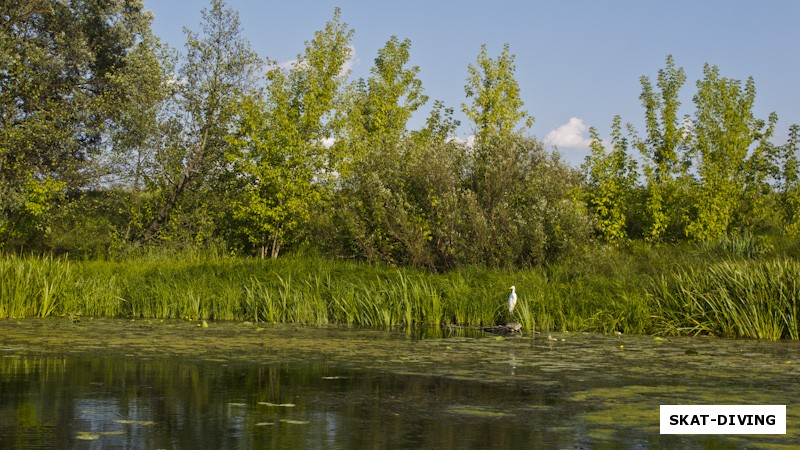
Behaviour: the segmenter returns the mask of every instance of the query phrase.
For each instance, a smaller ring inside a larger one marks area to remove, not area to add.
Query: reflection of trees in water
[[[377,371],[339,370],[329,364],[317,363],[301,366],[196,362],[174,359],[16,357],[0,358],[0,442],[4,448],[45,447],[70,447],[81,432],[97,433],[97,445],[143,448],[175,447],[228,448],[256,447],[311,448],[451,447],[459,443],[475,445],[510,444],[522,430],[530,431],[525,419],[511,414],[499,420],[453,413],[459,404],[487,411],[500,411],[512,404],[544,404],[551,401],[544,392],[526,392],[524,388],[420,375],[397,375]]]

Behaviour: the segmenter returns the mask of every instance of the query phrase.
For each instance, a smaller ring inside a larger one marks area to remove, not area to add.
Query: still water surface
[[[186,322],[85,321],[78,324],[64,321],[0,321],[0,448],[216,448],[312,448],[316,449],[417,448],[797,448],[800,444],[800,417],[795,404],[800,397],[800,347],[795,343],[746,341],[581,334],[536,335],[501,339],[479,333],[455,333],[435,338],[409,338],[406,334],[360,330],[303,328],[213,323],[206,330]],[[661,436],[658,429],[659,404],[787,404],[787,436]]]

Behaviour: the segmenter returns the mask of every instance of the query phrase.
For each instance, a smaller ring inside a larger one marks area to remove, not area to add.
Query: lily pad
[[[284,423],[291,424],[308,424],[311,422],[307,421],[300,420],[284,419],[279,420]]]
[[[125,431],[119,430],[115,431],[108,431],[100,432],[98,433],[102,436],[117,436],[124,435],[125,433]]]
[[[151,421],[131,420],[114,420],[115,423],[126,425],[131,425],[150,426],[155,425],[155,422]]]
[[[76,439],[80,440],[84,440],[88,441],[95,440],[99,439],[102,436],[98,433],[94,432],[88,432],[84,431],[82,432],[78,432],[76,436]]]
[[[447,409],[447,412],[455,414],[471,416],[493,418],[505,417],[509,415],[508,413],[493,411],[480,408],[464,406],[457,406],[455,407],[451,407]]]

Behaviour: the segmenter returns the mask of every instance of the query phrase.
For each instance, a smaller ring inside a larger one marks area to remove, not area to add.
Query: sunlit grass
[[[363,263],[291,256],[272,261],[209,255],[142,255],[119,261],[76,261],[47,257],[7,257],[0,260],[0,317],[92,316],[200,320],[241,320],[270,323],[327,324],[393,329],[458,326],[471,328],[519,321],[524,333],[555,331],[580,331],[675,334],[709,334],[719,336],[798,339],[798,262],[782,255],[759,259],[721,259],[672,247],[626,249],[597,248],[582,258],[542,268],[507,270],[467,267],[442,274],[403,268],[373,266]],[[519,301],[513,314],[507,311],[506,302],[510,285],[516,285]]]
[[[775,340],[783,338],[798,339],[798,314],[800,310],[800,283],[800,263],[789,259],[772,259],[763,261],[737,260],[728,260],[706,267],[688,269],[662,277],[654,282],[653,292],[662,315],[661,319],[664,334],[708,334],[722,336],[759,338]]]

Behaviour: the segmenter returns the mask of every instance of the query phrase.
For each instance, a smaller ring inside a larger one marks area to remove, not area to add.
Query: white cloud
[[[177,85],[178,86],[185,86],[189,83],[187,77],[176,78],[176,74],[172,73],[168,75],[168,77],[165,83],[169,86]]]
[[[466,146],[471,148],[474,147],[476,137],[474,134],[470,134],[465,138],[461,138],[456,135],[451,136],[448,140],[448,142],[454,141],[462,145],[466,145]]]
[[[320,142],[325,148],[329,148],[333,146],[337,140],[333,137],[325,137],[320,140]]]
[[[343,75],[349,74],[352,69],[360,63],[360,59],[357,54],[356,50],[354,46],[350,46],[351,51],[348,59],[344,63],[340,74]]]
[[[571,117],[569,122],[551,131],[545,139],[545,143],[561,148],[579,149],[584,150],[589,148],[591,141],[587,135],[589,128],[581,118]]]
[[[285,70],[290,70],[294,69],[297,64],[298,60],[297,59],[293,59],[288,61],[282,62],[277,64],[278,67]]]
[[[339,75],[344,76],[349,74],[352,69],[360,63],[360,59],[357,54],[356,50],[354,46],[350,46],[350,54],[347,60],[343,64]],[[283,62],[277,63],[277,66],[285,70],[292,70],[296,68],[298,64],[298,59],[293,59]]]

